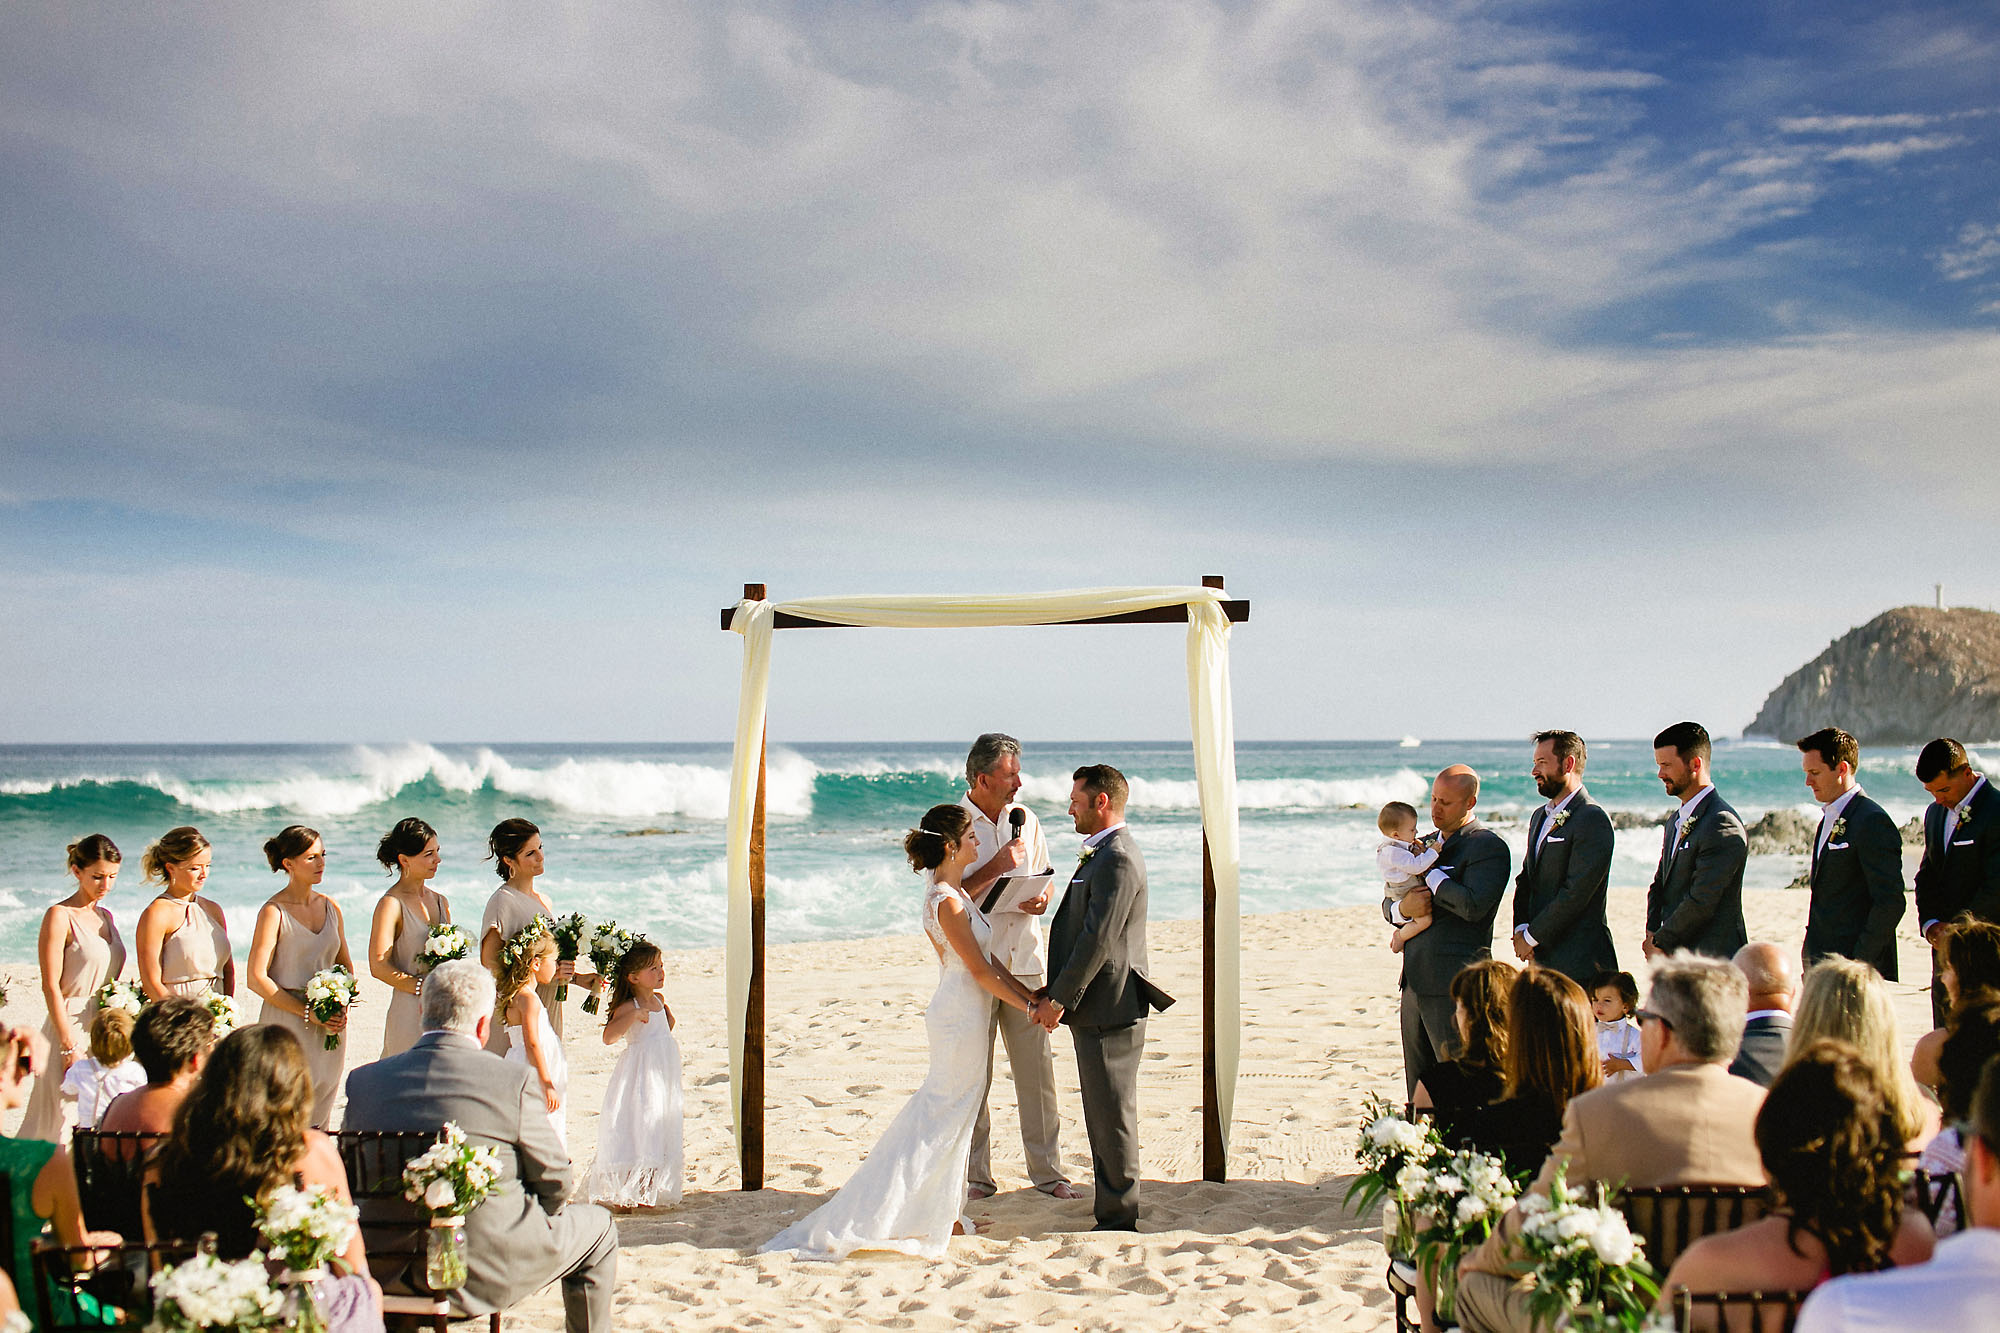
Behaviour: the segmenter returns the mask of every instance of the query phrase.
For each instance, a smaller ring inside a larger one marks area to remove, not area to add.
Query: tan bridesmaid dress
[[[548,917],[553,926],[553,915],[537,896],[503,883],[488,901],[477,940],[482,943],[487,933],[497,928],[503,945],[538,915]],[[556,1037],[560,1040],[564,1032],[563,1008],[555,1003],[556,983],[536,986],[537,993],[547,1011]],[[491,1025],[486,1046],[488,1050],[504,1056],[508,1047],[508,1037],[502,1017],[496,1015]]]
[[[314,974],[335,964],[343,940],[338,925],[341,918],[329,899],[322,927],[317,932],[308,930],[280,905],[278,909],[279,929],[267,973],[272,982],[302,1001],[305,985]],[[315,1128],[326,1129],[340,1086],[347,1042],[346,1033],[336,1034],[341,1038],[333,1050],[326,1049],[327,1029],[265,1001],[258,1022],[289,1028],[299,1039],[315,1092],[310,1123]]]
[[[394,969],[408,975],[423,975],[416,955],[424,944],[432,927],[451,921],[448,899],[436,891],[426,888],[422,892],[424,905],[432,914],[431,920],[425,921],[399,902],[399,927],[389,951],[389,962]],[[393,989],[386,1017],[381,1059],[407,1051],[422,1033],[420,997]]]
[[[229,941],[223,924],[209,917],[197,895],[180,904],[181,924],[163,941],[160,962],[161,984],[172,994],[198,998],[212,990],[218,990],[222,964],[230,955]]]
[[[79,1042],[79,1055],[87,1052],[88,1031],[97,1012],[96,993],[106,981],[116,978],[124,965],[127,953],[110,914],[99,906],[90,908],[101,924],[98,933],[83,930],[74,911],[69,912],[69,924],[63,945],[58,988]],[[35,1079],[18,1137],[60,1142],[65,1125],[65,1108],[59,1092],[62,1080],[61,1041],[52,1015],[44,1019],[43,1033],[50,1046],[50,1068]]]

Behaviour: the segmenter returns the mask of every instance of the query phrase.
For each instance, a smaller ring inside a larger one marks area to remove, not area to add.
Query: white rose
[[[1589,1236],[1590,1245],[1600,1261],[1609,1266],[1622,1266],[1632,1261],[1636,1249],[1633,1238],[1628,1228],[1621,1219],[1614,1223],[1609,1221],[1600,1224]]]
[[[1556,1233],[1560,1238],[1568,1240],[1586,1237],[1596,1228],[1597,1220],[1590,1212],[1572,1211],[1562,1215],[1556,1222]]]
[[[1488,1210],[1486,1203],[1475,1195],[1467,1195],[1459,1200],[1457,1207],[1457,1220],[1462,1225],[1469,1223],[1486,1214]]]
[[[442,1178],[432,1182],[425,1191],[424,1198],[425,1205],[434,1210],[446,1210],[457,1203],[457,1195],[450,1181]]]
[[[1396,1188],[1406,1198],[1413,1197],[1421,1192],[1428,1186],[1430,1178],[1427,1170],[1422,1165],[1410,1164],[1399,1171],[1395,1181]]]
[[[1398,1121],[1392,1143],[1397,1150],[1407,1153],[1418,1151],[1425,1146],[1427,1136],[1421,1127],[1408,1122]]]

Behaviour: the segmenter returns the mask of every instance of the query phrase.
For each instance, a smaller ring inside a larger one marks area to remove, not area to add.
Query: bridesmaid
[[[90,1026],[97,1012],[96,992],[106,981],[118,978],[127,953],[110,912],[100,905],[115,884],[123,855],[106,835],[92,834],[68,846],[68,866],[77,890],[45,912],[38,941],[41,987],[49,1015],[42,1029],[51,1049],[49,1068],[35,1081],[18,1137],[60,1142],[65,1120],[60,1088],[66,1068],[87,1051]]]
[[[137,925],[137,958],[140,986],[149,1001],[177,994],[198,998],[211,990],[234,996],[235,972],[223,911],[214,901],[200,897],[212,860],[211,844],[195,827],[184,826],[170,830],[147,849],[141,861],[147,881],[164,884],[166,889],[143,910]]]
[[[510,818],[495,826],[489,838],[489,854],[503,883],[486,905],[480,931],[480,961],[498,976],[500,952],[505,942],[540,914],[553,923],[558,915],[552,903],[534,882],[546,869],[542,840],[537,826],[524,818]],[[572,981],[594,990],[600,979],[593,974],[578,972],[573,961],[561,961],[553,981],[537,987],[537,994],[548,1012],[557,1039],[563,1038],[563,1008],[554,1001],[557,986]],[[496,1016],[488,1035],[487,1049],[504,1056],[508,1041],[504,1026]]]
[[[349,1015],[343,1012],[323,1025],[309,1016],[303,997],[306,984],[314,974],[337,963],[353,973],[341,910],[331,897],[316,890],[324,875],[325,851],[317,830],[293,824],[263,844],[272,871],[287,874],[287,884],[258,910],[247,962],[248,987],[264,1000],[258,1022],[288,1028],[298,1038],[315,1093],[308,1124],[325,1130],[339,1090],[346,1045],[342,1040],[330,1051],[324,1037],[345,1031]]]
[[[422,819],[411,817],[399,821],[379,842],[377,859],[399,879],[379,901],[373,915],[368,949],[371,974],[391,988],[381,1058],[387,1058],[408,1049],[422,1033],[420,995],[423,981],[416,956],[433,926],[451,921],[448,898],[427,885],[440,869],[439,841],[435,829]]]

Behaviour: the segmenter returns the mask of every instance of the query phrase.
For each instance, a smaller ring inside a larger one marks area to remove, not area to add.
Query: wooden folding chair
[[[384,1317],[426,1324],[442,1333],[453,1319],[473,1318],[457,1311],[451,1300],[453,1293],[432,1291],[425,1282],[427,1214],[403,1196],[403,1171],[408,1162],[429,1150],[439,1139],[438,1131],[340,1131],[332,1132],[344,1166],[351,1195],[361,1213],[360,1225],[371,1272],[384,1287]],[[491,1333],[500,1333],[501,1315],[496,1311],[487,1317]],[[400,1290],[387,1290],[392,1283]]]
[[[1712,1185],[1686,1185],[1647,1188],[1629,1187],[1619,1193],[1618,1204],[1634,1234],[1645,1240],[1644,1255],[1655,1271],[1663,1277],[1686,1248],[1704,1236],[1735,1230],[1765,1216],[1770,1208],[1769,1192],[1763,1187]]]
[[[147,1132],[108,1132],[80,1129],[73,1133],[70,1151],[85,1223],[90,1229],[115,1231],[130,1241],[142,1237],[141,1203],[142,1181],[149,1153],[163,1135]]]
[[[1679,1333],[1792,1333],[1798,1317],[1799,1308],[1810,1293],[1806,1291],[1694,1293],[1683,1290],[1675,1295],[1675,1326]]]

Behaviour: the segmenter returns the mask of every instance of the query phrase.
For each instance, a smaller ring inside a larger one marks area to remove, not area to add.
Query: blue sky
[[[31,3],[0,16],[0,492],[0,731],[13,740],[712,739],[729,730],[738,652],[714,614],[750,578],[783,595],[1152,584],[1223,572],[1257,617],[1235,640],[1241,736],[1513,735],[1541,725],[1638,736],[1685,715],[1734,732],[1781,677],[1855,622],[1904,601],[2000,604],[1991,540],[2000,386],[2000,16],[1987,4],[1011,3],[1007,4],[99,9]],[[856,632],[780,638],[773,727],[791,739],[937,737],[1002,725],[1028,736],[1173,737],[1187,725],[1172,631],[1048,630],[956,635]]]

